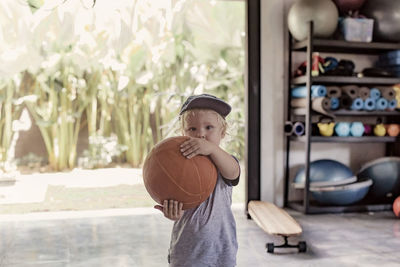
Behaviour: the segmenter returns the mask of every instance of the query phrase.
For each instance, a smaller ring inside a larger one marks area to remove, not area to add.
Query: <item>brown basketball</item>
[[[180,151],[180,145],[189,137],[171,137],[157,144],[149,153],[144,163],[143,170],[143,178],[146,189],[150,195],[157,203],[162,204],[163,201],[172,199],[183,203],[183,209],[189,209],[197,206],[209,197],[215,186],[217,178],[217,171],[215,166],[207,156],[198,155],[190,159],[185,158]]]

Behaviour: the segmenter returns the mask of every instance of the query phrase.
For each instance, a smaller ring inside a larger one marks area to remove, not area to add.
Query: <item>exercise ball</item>
[[[367,179],[352,183],[341,185],[330,186],[318,187],[311,187],[310,190],[312,195],[314,199],[323,204],[332,205],[348,205],[353,204],[363,199],[366,195],[372,184],[372,179]]]
[[[369,18],[374,18],[373,40],[384,41],[400,42],[400,0],[367,0],[363,6],[360,13]]]
[[[295,39],[300,41],[306,39],[308,35],[308,28],[309,30],[308,22],[313,21],[314,23],[314,36],[319,37],[329,37],[335,32],[338,22],[338,12],[337,8],[334,3],[330,0],[297,0],[291,7],[288,14],[288,24],[289,30]]]
[[[398,197],[397,197],[393,203],[393,211],[396,216],[400,218],[400,196]]]
[[[363,5],[365,1],[366,0],[334,0],[335,3],[341,13],[346,13],[349,11],[356,10],[360,9]]]
[[[361,179],[364,178],[369,178],[373,180],[373,184],[366,197],[370,200],[374,202],[378,201],[393,200],[396,196],[400,195],[400,157],[383,157],[371,161],[362,166],[357,176]]]
[[[320,159],[322,160],[317,160],[310,163],[310,174],[309,172],[310,185],[314,187],[323,186],[329,186],[345,184],[356,181],[357,179],[353,174],[350,168],[343,164],[337,161],[328,159]],[[305,174],[305,168],[302,166],[296,174],[294,181],[294,187],[299,188],[304,188]]]
[[[153,199],[158,203],[162,205],[163,201],[172,199],[183,203],[183,209],[186,210],[197,206],[209,197],[215,186],[217,179],[217,171],[215,166],[211,160],[206,156],[198,155],[190,159],[183,156],[180,151],[180,146],[188,137],[172,137],[162,141],[152,148],[145,160],[143,168],[143,177],[145,188]]]

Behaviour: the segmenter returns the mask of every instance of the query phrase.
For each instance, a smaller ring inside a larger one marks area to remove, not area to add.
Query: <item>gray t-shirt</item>
[[[232,200],[232,186],[237,185],[239,181],[239,177],[235,180],[229,180],[224,178],[218,173],[215,189],[207,199],[197,207],[185,211],[182,217],[174,223],[171,240],[168,259],[171,267],[203,267],[207,266],[218,267],[229,267],[236,266],[236,256],[238,247],[236,235],[236,225],[231,208]]]

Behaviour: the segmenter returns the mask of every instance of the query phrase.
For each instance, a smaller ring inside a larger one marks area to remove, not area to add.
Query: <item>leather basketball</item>
[[[143,167],[143,176],[145,188],[153,199],[158,203],[162,205],[163,201],[172,199],[183,203],[183,209],[186,210],[197,206],[209,197],[215,186],[217,179],[217,171],[215,166],[211,160],[206,156],[198,155],[190,159],[185,158],[180,151],[180,146],[188,137],[173,137],[166,139],[154,146],[146,158]]]

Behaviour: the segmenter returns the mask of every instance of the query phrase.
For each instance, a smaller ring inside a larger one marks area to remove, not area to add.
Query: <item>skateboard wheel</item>
[[[304,241],[300,241],[299,244],[299,252],[306,252],[307,248],[306,242]]]
[[[267,252],[270,253],[274,253],[274,244],[272,243],[267,243]]]

